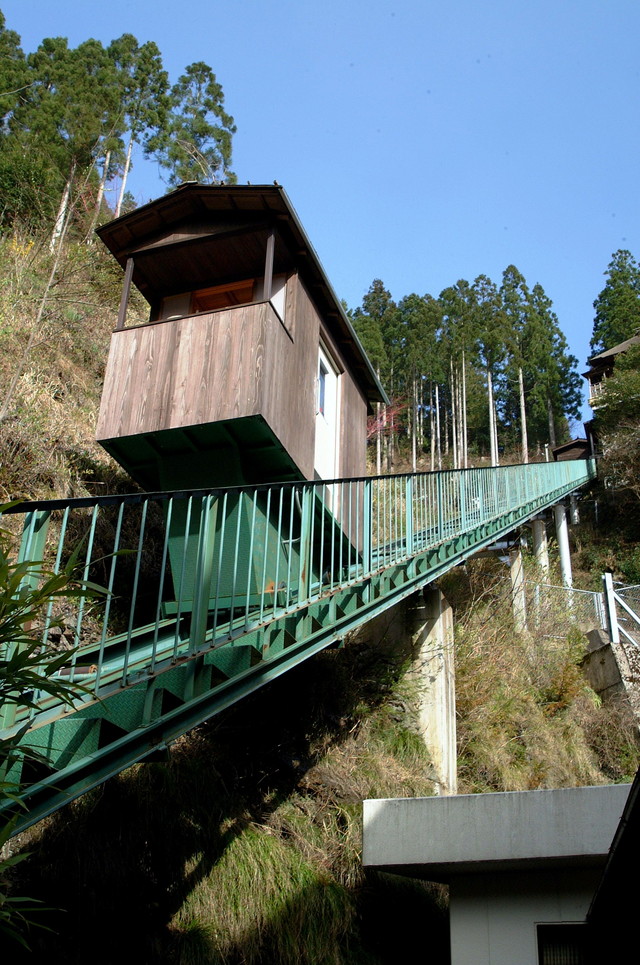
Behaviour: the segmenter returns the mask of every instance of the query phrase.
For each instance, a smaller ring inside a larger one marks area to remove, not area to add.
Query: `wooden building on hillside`
[[[588,459],[592,454],[590,444],[588,438],[576,438],[568,442],[552,448],[552,453],[554,461],[564,461],[578,459]]]
[[[633,347],[640,345],[640,333],[611,348],[589,358],[588,363],[589,369],[582,375],[589,383],[589,404],[593,410],[597,409],[600,398],[605,389],[607,380],[613,373],[616,359]]]
[[[146,490],[228,486],[294,479],[351,477],[365,474],[366,420],[372,404],[386,397],[360,344],[285,193],[281,186],[213,186],[190,183],[100,228],[98,235],[126,272],[117,327],[112,336],[96,438]],[[127,308],[132,284],[149,303],[149,319],[143,324],[127,325]]]

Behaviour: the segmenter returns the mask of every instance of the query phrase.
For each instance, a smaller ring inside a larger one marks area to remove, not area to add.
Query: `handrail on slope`
[[[5,522],[22,523],[19,560],[44,560],[57,572],[81,542],[81,576],[107,588],[106,599],[97,605],[81,600],[74,609],[50,605],[39,629],[45,650],[70,648],[70,660],[63,672],[86,685],[95,698],[127,686],[135,676],[235,640],[249,629],[265,626],[339,590],[431,549],[452,544],[470,532],[489,533],[493,522],[532,513],[588,481],[596,473],[592,460],[550,463],[246,487],[27,502],[5,508]]]
[[[31,707],[0,706],[0,739],[22,733],[21,743],[40,752],[40,765],[19,754],[5,778],[14,784],[25,809],[17,811],[11,798],[0,804],[0,814],[15,815],[14,834],[179,736],[332,643],[570,493],[596,476],[592,460],[510,467],[282,484],[229,489],[30,502],[4,508],[3,528],[14,533],[19,561],[41,563],[27,579],[44,569],[59,571],[75,553],[80,577],[106,587],[102,600],[52,601],[33,630],[41,634],[43,658],[61,649],[70,655],[59,673],[83,685],[72,709],[41,693],[29,694]]]

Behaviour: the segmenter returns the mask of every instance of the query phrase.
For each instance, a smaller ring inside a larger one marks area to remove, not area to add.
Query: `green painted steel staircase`
[[[57,572],[80,545],[80,576],[107,588],[102,600],[51,604],[40,628],[44,653],[68,648],[69,660],[59,673],[84,687],[72,708],[45,695],[34,694],[37,709],[0,707],[0,740],[30,725],[22,741],[40,752],[46,764],[19,760],[6,777],[17,784],[26,810],[19,812],[16,830],[23,829],[131,764],[149,757],[201,722],[313,655],[581,486],[596,475],[592,460],[555,463],[229,489],[24,503],[4,509],[4,528],[21,533],[20,561],[43,561]]]

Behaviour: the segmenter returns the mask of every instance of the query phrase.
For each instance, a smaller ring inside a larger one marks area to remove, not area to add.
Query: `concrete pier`
[[[419,730],[428,748],[439,783],[438,794],[457,794],[455,690],[453,612],[441,591],[434,587],[426,586],[413,610],[414,628],[412,636],[414,660],[410,673],[418,685],[420,708],[418,722]]]
[[[510,573],[512,590],[512,609],[515,628],[518,633],[524,633],[527,629],[526,601],[525,584],[522,551],[520,544],[518,544],[510,550],[509,559]]]
[[[554,512],[557,540],[559,549],[561,574],[563,585],[570,587],[572,586],[572,572],[567,519],[565,507],[561,502],[554,505]]]
[[[548,545],[545,519],[538,517],[532,520],[533,546],[536,562],[538,566],[540,575],[543,580],[547,580],[549,573],[549,564]]]

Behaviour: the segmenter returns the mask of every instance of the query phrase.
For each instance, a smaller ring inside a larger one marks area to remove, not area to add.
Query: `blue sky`
[[[538,281],[548,293],[581,371],[589,351],[594,301],[612,252],[623,247],[640,257],[639,212],[640,4],[635,0],[349,0],[194,0],[182,5],[172,0],[59,0],[0,0],[8,27],[20,33],[24,51],[31,52],[45,36],[67,36],[72,47],[91,36],[107,42],[126,31],[158,44],[172,81],[193,61],[204,60],[213,68],[225,92],[225,106],[236,120],[233,165],[240,182],[283,184],[338,294],[355,308],[375,277],[381,277],[396,299],[412,292],[438,294],[447,285],[485,273],[499,284],[504,267],[515,263],[531,286]],[[129,186],[140,203],[164,192],[155,164],[138,161]]]

